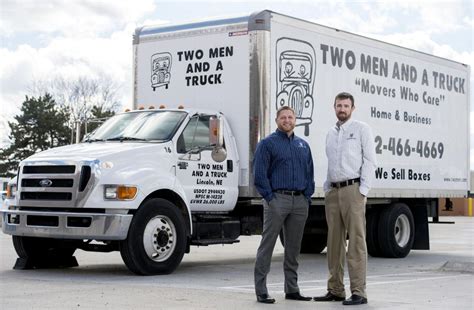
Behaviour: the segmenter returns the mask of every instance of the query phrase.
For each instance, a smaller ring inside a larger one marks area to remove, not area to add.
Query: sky
[[[123,109],[132,107],[132,35],[137,27],[145,25],[167,25],[220,17],[244,16],[256,11],[266,9],[391,43],[467,64],[471,66],[471,86],[473,82],[474,53],[473,49],[474,3],[470,0],[351,0],[347,1],[327,0],[292,0],[250,1],[146,0],[120,1],[114,0],[0,0],[0,148],[8,144],[8,122],[17,114],[26,94],[30,96],[33,83],[59,76],[72,79],[84,76],[95,78],[106,77],[112,79],[121,86],[119,95]],[[471,92],[470,122],[471,126],[471,170],[474,166],[474,111]]]

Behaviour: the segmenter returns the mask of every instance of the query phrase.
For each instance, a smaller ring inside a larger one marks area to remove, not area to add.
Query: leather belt
[[[331,187],[338,188],[340,188],[352,185],[356,183],[360,183],[360,178],[356,178],[352,179],[340,182],[335,182],[331,183]]]
[[[303,193],[302,191],[298,191],[284,190],[275,190],[274,192],[285,195],[295,196],[302,195]]]

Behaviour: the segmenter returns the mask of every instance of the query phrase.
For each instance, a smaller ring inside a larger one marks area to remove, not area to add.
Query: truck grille
[[[75,168],[77,168],[73,165],[59,165],[57,166],[24,166],[23,169],[23,173],[26,174],[46,174],[50,173],[55,174],[71,174],[75,172]]]
[[[65,201],[69,201],[73,198],[71,193],[67,193],[41,192],[22,192],[21,195],[21,199],[24,200],[46,200]]]
[[[90,164],[74,165],[55,164],[53,163],[46,165],[42,162],[39,166],[31,162],[21,168],[18,193],[20,198],[19,203],[21,207],[25,207],[29,206],[36,207],[77,207],[81,205],[81,202],[88,193],[92,186],[93,174]]]
[[[52,182],[51,187],[73,187],[73,179],[52,179],[51,182]],[[42,182],[42,179],[22,179],[21,183],[23,187],[43,187],[40,183],[41,180]]]

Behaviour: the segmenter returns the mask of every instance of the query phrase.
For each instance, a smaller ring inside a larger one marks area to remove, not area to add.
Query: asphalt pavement
[[[79,263],[79,267],[64,269],[12,270],[16,257],[10,236],[0,233],[0,309],[227,309],[300,309],[344,309],[348,308],[363,309],[474,309],[473,297],[474,287],[474,217],[442,217],[440,221],[454,221],[456,224],[430,224],[431,251],[413,251],[404,259],[369,258],[368,266],[367,287],[369,304],[360,306],[342,306],[340,302],[322,303],[284,300],[283,287],[283,248],[277,243],[272,262],[272,269],[268,278],[269,292],[278,301],[271,305],[260,304],[256,302],[253,286],[253,265],[260,236],[242,237],[240,243],[232,245],[217,245],[206,247],[192,247],[190,254],[185,255],[182,263],[173,274],[162,276],[135,276],[125,267],[118,252],[108,253],[94,253],[77,251],[75,255]],[[301,293],[308,296],[324,295],[326,288],[327,269],[325,252],[318,255],[301,255],[300,261],[299,278]],[[347,284],[345,293],[350,294]]]

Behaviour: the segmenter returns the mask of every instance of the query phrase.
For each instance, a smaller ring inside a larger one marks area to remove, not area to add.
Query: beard
[[[285,126],[281,125],[278,125],[278,128],[279,130],[287,133],[293,131],[295,127],[295,125],[293,124],[289,124]]]
[[[340,122],[344,122],[348,120],[350,118],[351,114],[348,114],[344,112],[339,112],[337,115],[337,117]]]

